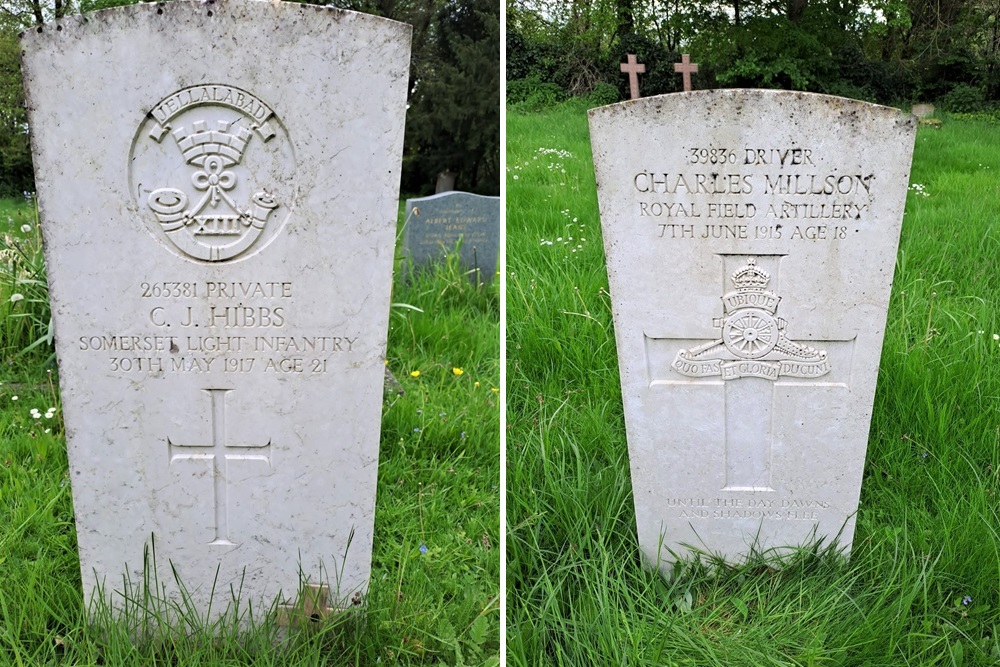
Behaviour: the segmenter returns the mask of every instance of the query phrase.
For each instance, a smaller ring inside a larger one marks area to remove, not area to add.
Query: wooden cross
[[[629,77],[631,99],[636,99],[640,98],[638,77],[638,74],[645,73],[646,69],[644,64],[637,63],[636,54],[627,54],[627,64],[621,64],[620,67],[621,72],[628,73]]]
[[[228,460],[249,460],[262,461],[270,467],[270,440],[264,444],[233,445],[226,442],[225,402],[227,393],[232,389],[203,389],[211,397],[212,431],[212,444],[198,444],[176,443],[167,437],[169,460],[169,466],[176,461],[188,459],[211,460],[213,470],[215,518],[215,538],[211,545],[232,546],[236,545],[229,539],[228,528],[229,510],[227,488]]]
[[[692,91],[691,74],[698,72],[698,63],[690,63],[689,54],[682,54],[682,63],[675,63],[674,66],[675,73],[681,73],[683,77],[683,82],[684,92]]]
[[[807,344],[784,339],[785,320],[774,316],[781,298],[773,293],[755,290],[753,296],[742,299],[739,291],[726,293],[725,284],[723,301],[746,303],[750,299],[768,305],[738,309],[727,318],[717,318],[712,324],[722,330],[718,338],[711,340],[646,337],[647,356],[653,348],[668,346],[674,353],[680,345],[688,349],[678,352],[669,370],[663,369],[665,356],[655,351],[647,358],[652,390],[659,385],[677,386],[688,392],[697,387],[722,387],[725,482],[723,490],[762,492],[775,491],[771,484],[774,411],[780,396],[788,393],[788,387],[837,387],[849,391],[855,337],[811,341]],[[781,255],[766,256],[722,255],[724,268],[755,267],[758,259],[771,267],[771,276],[775,284]],[[814,355],[814,361],[795,361],[795,353],[820,352],[808,346],[819,345],[830,357]]]
[[[329,589],[325,584],[305,584],[299,594],[299,599],[292,604],[279,606],[277,619],[279,626],[288,627],[300,627],[307,626],[312,623],[318,623],[344,610],[342,608],[328,607]]]

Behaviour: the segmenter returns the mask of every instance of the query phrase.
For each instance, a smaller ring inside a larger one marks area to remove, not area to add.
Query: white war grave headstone
[[[181,595],[172,568],[199,613],[224,611],[232,588],[259,611],[273,604],[294,605],[304,578],[312,588],[309,599],[338,604],[366,589],[370,571],[384,363],[409,60],[410,26],[379,18],[302,4],[229,0],[139,4],[61,20],[25,33],[23,58],[40,215],[47,261],[84,591],[88,599],[100,588],[115,606],[122,604],[123,580],[143,582],[144,548],[155,544],[158,580],[171,600]]]
[[[800,546],[818,538],[851,548],[880,356],[915,134],[915,118],[897,110],[837,97],[769,90],[716,90],[660,96],[591,110],[590,123],[616,335],[639,541],[647,562],[660,566],[690,554],[688,547],[739,562],[755,551]]]

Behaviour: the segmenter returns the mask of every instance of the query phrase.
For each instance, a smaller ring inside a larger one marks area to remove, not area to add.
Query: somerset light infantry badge
[[[735,271],[731,277],[735,290],[722,296],[725,317],[714,319],[714,325],[721,330],[721,337],[689,350],[679,350],[671,367],[678,373],[691,377],[721,376],[725,380],[733,380],[744,377],[756,377],[777,381],[781,376],[813,378],[827,374],[830,370],[827,353],[802,343],[790,340],[786,334],[787,322],[776,314],[781,297],[766,289],[771,276],[756,264],[756,258],[750,257],[746,266]]]
[[[276,237],[292,209],[294,158],[286,132],[270,107],[248,92],[226,85],[197,85],[177,91],[160,101],[148,114],[133,143],[130,167],[131,188],[142,216],[157,237],[168,242],[168,247],[187,258],[210,262],[226,262],[258,251]]]

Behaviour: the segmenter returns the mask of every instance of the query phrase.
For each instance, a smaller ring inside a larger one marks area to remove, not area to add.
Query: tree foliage
[[[831,93],[886,103],[904,104],[910,101],[937,101],[945,106],[979,107],[1000,101],[1000,0],[601,0],[589,5],[573,0],[508,0],[507,44],[516,43],[519,51],[508,56],[508,78],[532,78],[560,85],[568,94],[581,94],[601,82],[612,83],[627,97],[627,81],[618,68],[627,53],[635,53],[648,69],[640,84],[644,95],[675,91],[680,88],[680,77],[673,74],[673,65],[685,51],[700,65],[695,87],[767,87]],[[561,74],[566,69],[587,70],[587,83],[581,87]]]
[[[450,172],[457,173],[457,188],[484,194],[499,194],[500,101],[500,27],[499,4],[494,0],[466,0],[446,3],[438,12],[436,18],[437,34],[413,88],[407,122],[407,159],[404,165],[412,176]],[[418,190],[418,183],[410,181],[405,189]]]
[[[332,0],[337,7],[375,14],[414,25],[402,182],[403,191],[419,194],[433,193],[437,177],[442,171],[456,174],[456,188],[489,195],[498,195],[500,188],[500,10],[497,0]]]
[[[412,24],[413,34],[408,113],[402,179],[405,192],[424,194],[432,192],[439,172],[446,171],[457,173],[456,187],[486,194],[499,194],[500,114],[500,13],[498,1],[478,0],[332,0],[336,7],[373,14]],[[18,33],[26,28],[79,11],[91,11],[136,3],[136,0],[6,0],[0,7],[0,196],[34,189],[19,59]]]

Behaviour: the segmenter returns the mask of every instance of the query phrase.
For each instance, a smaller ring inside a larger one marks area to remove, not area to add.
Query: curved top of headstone
[[[453,197],[468,198],[471,200],[479,200],[483,201],[494,200],[499,200],[499,196],[493,196],[483,195],[456,190],[450,190],[423,197],[413,198],[407,199],[407,202],[426,202],[440,200],[446,200]]]
[[[714,118],[712,111],[725,105],[737,113],[751,114],[763,107],[781,109],[794,104],[796,113],[809,113],[810,109],[825,113],[837,112],[846,116],[864,109],[869,116],[881,116],[894,119],[904,125],[915,126],[916,118],[911,114],[896,108],[843,97],[807,92],[764,89],[712,89],[706,90],[672,93],[625,101],[588,110],[591,119],[639,114],[660,113],[677,109],[703,109],[706,115],[695,117],[710,127],[716,124],[731,124],[732,118]]]
[[[136,18],[147,17],[162,23],[179,20],[190,20],[192,12],[206,19],[215,19],[223,31],[232,28],[233,24],[222,19],[270,15],[293,21],[297,30],[309,30],[307,25],[298,23],[298,18],[309,13],[335,15],[339,21],[354,21],[378,24],[394,25],[408,34],[399,37],[407,37],[412,28],[409,24],[368,14],[327,6],[268,0],[173,0],[169,2],[144,2],[80,14],[75,14],[26,29],[19,36],[28,42],[53,38],[52,33],[62,39],[71,39],[74,35],[101,30],[119,25],[123,21],[128,21],[130,26]]]

